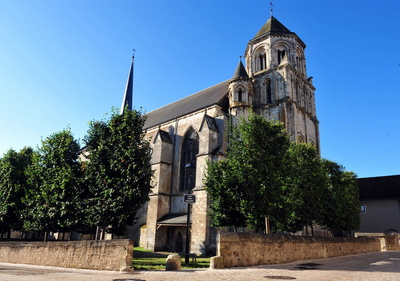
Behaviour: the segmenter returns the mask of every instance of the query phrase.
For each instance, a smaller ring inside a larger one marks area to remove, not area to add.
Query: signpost
[[[185,264],[188,265],[189,263],[189,258],[190,252],[189,254],[190,242],[190,216],[191,204],[195,203],[196,201],[196,196],[193,194],[184,194],[183,199],[185,201],[183,202],[188,204],[187,209],[187,220],[186,239],[186,243],[185,260]]]
[[[196,195],[192,194],[184,194],[184,203],[186,203],[191,204],[196,202]]]
[[[196,195],[191,194],[192,188],[191,183],[191,179],[196,166],[194,165],[189,161],[188,161],[184,168],[185,172],[185,176],[188,180],[187,189],[189,192],[189,194],[184,194],[183,198],[184,202],[188,204],[187,209],[187,215],[186,236],[186,240],[185,259],[185,264],[187,265],[189,264],[190,244],[190,218],[191,204],[196,202]]]

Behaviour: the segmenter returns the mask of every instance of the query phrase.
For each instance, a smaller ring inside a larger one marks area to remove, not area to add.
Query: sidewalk
[[[71,269],[0,263],[0,280],[5,281],[58,281],[62,280],[69,281],[89,281],[93,280],[100,281],[167,281],[230,280],[337,280],[364,280],[368,281],[385,280],[400,280],[400,251],[390,251],[356,255],[316,260],[295,262],[286,264],[261,266],[241,268],[232,268],[219,270],[201,269],[196,269],[177,271],[136,271],[132,273],[122,273],[114,272]]]

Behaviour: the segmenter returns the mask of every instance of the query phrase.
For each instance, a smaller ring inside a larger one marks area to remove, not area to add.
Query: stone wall
[[[225,267],[248,266],[254,265],[275,264],[331,257],[381,251],[381,245],[378,238],[352,238],[330,237],[310,237],[302,236],[280,235],[252,234],[244,233],[219,233],[217,240],[217,255],[222,256]]]
[[[133,240],[122,239],[120,240],[101,240],[97,241],[91,240],[82,241],[26,242],[0,242],[0,262],[37,265],[71,268],[118,271],[132,271],[133,245]]]

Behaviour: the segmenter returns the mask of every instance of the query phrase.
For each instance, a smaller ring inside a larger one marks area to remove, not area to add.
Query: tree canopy
[[[151,190],[151,151],[149,143],[145,140],[143,127],[145,119],[141,112],[125,109],[122,115],[113,113],[108,120],[92,121],[84,140],[86,147],[82,149],[69,128],[53,134],[44,139],[36,150],[25,148],[18,153],[11,149],[0,159],[0,233],[12,230],[18,230],[31,233],[56,232],[94,232],[94,226],[111,226],[109,232],[121,234],[127,224],[133,224],[138,209],[148,200],[148,195]]]
[[[359,190],[356,175],[352,172],[346,171],[344,167],[332,161],[323,158],[323,164],[328,180],[328,186],[326,195],[326,205],[324,209],[324,215],[323,222],[329,229],[333,230],[350,231],[358,228],[360,224],[360,218],[359,213],[360,209],[359,196]]]
[[[261,116],[251,113],[247,119],[242,118],[232,127],[226,159],[216,162],[209,162],[204,182],[211,200],[210,215],[215,226],[252,228],[257,231],[265,231],[268,217],[271,229],[275,231],[296,232],[308,226],[318,225],[326,228],[347,231],[357,229],[359,225],[358,210],[359,212],[358,191],[355,173],[346,172],[343,167],[333,162],[321,159],[316,148],[310,144],[298,143],[290,143],[288,135],[283,124],[275,122],[270,122]]]
[[[0,234],[12,230],[22,230],[22,221],[20,217],[21,210],[25,209],[25,205],[22,203],[22,199],[28,189],[26,171],[27,167],[31,164],[34,153],[33,149],[29,147],[25,147],[19,153],[12,149],[8,150],[0,161]]]
[[[105,226],[112,225],[111,232],[118,233],[125,224],[132,224],[139,209],[148,199],[148,195],[151,190],[151,179],[153,173],[151,169],[151,149],[149,143],[145,140],[143,127],[145,120],[140,111],[125,109],[122,115],[114,112],[109,120],[92,121],[85,140],[87,161],[84,166],[85,182],[90,194],[87,200],[87,210],[88,218],[91,224]]]
[[[79,217],[82,204],[82,193],[85,191],[81,188],[80,179],[82,174],[81,165],[78,160],[81,149],[79,143],[73,136],[69,129],[64,129],[63,131],[55,133],[48,137],[42,140],[42,144],[27,170],[29,187],[23,200],[26,205],[24,216],[24,229],[32,232],[41,231],[45,232],[50,231],[69,231],[74,230],[78,227],[80,218]]]
[[[255,114],[250,114],[247,120],[243,119],[239,120],[238,124],[232,127],[232,135],[226,160],[214,163],[209,163],[205,183],[210,197],[213,202],[211,206],[211,212],[215,223],[219,225],[241,227],[246,226],[259,231],[265,229],[265,218],[269,216],[273,221],[279,217],[282,206],[282,171],[284,167],[284,158],[289,146],[289,139],[282,124],[269,122],[264,118]],[[226,206],[229,212],[225,211]]]

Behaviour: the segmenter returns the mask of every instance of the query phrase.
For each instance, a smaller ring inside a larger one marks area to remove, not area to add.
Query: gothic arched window
[[[199,150],[199,144],[198,135],[192,127],[186,134],[184,138],[181,151],[180,174],[180,191],[188,190],[188,191],[194,188],[195,184],[196,166],[196,156]]]

